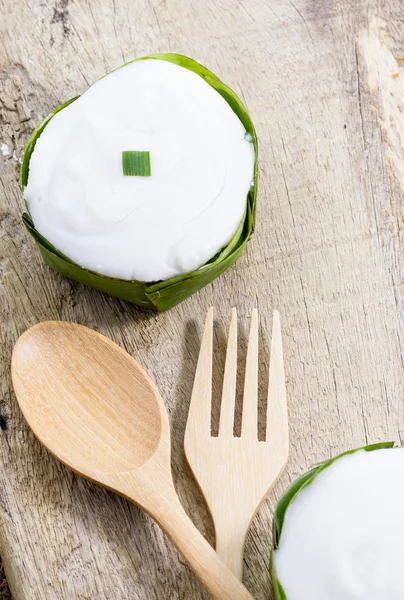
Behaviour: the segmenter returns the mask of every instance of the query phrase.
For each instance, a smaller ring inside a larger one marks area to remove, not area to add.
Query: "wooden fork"
[[[214,522],[216,537],[216,550],[222,560],[241,581],[242,577],[245,539],[250,524],[261,503],[285,468],[289,449],[286,395],[280,322],[279,313],[274,311],[271,348],[266,433],[266,441],[258,441],[258,419],[257,412],[258,390],[258,311],[253,309],[247,355],[243,402],[241,438],[233,435],[235,403],[237,364],[237,312],[233,309],[229,333],[222,396],[218,438],[211,435],[212,360],[213,348],[213,307],[207,315],[192,395],[185,435],[185,454],[210,509]]]

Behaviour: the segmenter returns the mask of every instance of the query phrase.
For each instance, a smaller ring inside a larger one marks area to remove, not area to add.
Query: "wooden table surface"
[[[196,600],[206,597],[196,579],[156,525],[133,505],[72,475],[40,446],[24,423],[12,390],[9,370],[12,345],[25,329],[41,320],[62,319],[83,323],[109,336],[135,356],[157,382],[171,414],[173,440],[173,473],[180,497],[199,528],[213,544],[214,534],[209,514],[184,459],[183,436],[204,316],[208,307],[214,303],[218,320],[215,388],[220,384],[225,334],[232,305],[239,308],[243,349],[250,311],[257,305],[261,316],[261,404],[265,403],[271,312],[276,307],[282,314],[291,433],[291,454],[287,471],[253,522],[245,553],[244,581],[257,600],[272,598],[268,565],[271,543],[271,518],[274,504],[290,481],[313,464],[348,448],[388,439],[400,442],[404,431],[403,347],[404,203],[404,22],[401,4],[395,0],[130,0],[0,0],[0,143],[5,144],[0,155],[0,312],[1,392],[0,550],[15,600],[92,599]],[[242,259],[216,282],[166,314],[152,314],[63,278],[45,267],[20,221],[23,205],[18,185],[19,159],[30,132],[49,111],[125,61],[159,51],[181,52],[202,61],[240,94],[250,111],[260,139],[260,186],[256,233]]]

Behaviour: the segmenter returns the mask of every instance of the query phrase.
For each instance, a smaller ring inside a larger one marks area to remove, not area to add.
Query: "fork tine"
[[[190,423],[198,423],[198,430],[209,436],[211,431],[211,412],[212,390],[212,364],[213,342],[213,306],[208,311],[206,318],[203,336],[196,372],[188,417],[187,428]]]
[[[271,347],[267,413],[266,436],[266,442],[271,444],[280,463],[277,467],[281,468],[287,461],[289,443],[287,405],[282,343],[280,319],[278,311],[274,311],[273,316],[273,323]]]
[[[224,435],[228,437],[233,437],[235,403],[237,372],[237,311],[233,307],[229,331],[223,386],[220,414],[219,435]]]
[[[258,438],[258,345],[258,313],[257,309],[253,309],[251,320],[250,331],[247,354],[242,415],[242,430],[241,435],[250,437],[254,439]]]

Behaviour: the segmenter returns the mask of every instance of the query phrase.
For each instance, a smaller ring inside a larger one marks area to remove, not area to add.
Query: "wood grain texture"
[[[349,448],[387,439],[401,440],[404,433],[404,343],[403,246],[404,234],[402,121],[404,63],[394,57],[404,55],[404,22],[400,4],[394,0],[270,0],[209,0],[191,3],[184,0],[58,0],[54,1],[0,0],[0,142],[9,145],[10,155],[0,157],[0,407],[1,411],[0,548],[15,600],[78,599],[198,600],[207,597],[189,569],[152,521],[131,504],[72,475],[40,446],[23,421],[11,389],[10,360],[13,344],[28,326],[49,319],[72,320],[92,327],[116,340],[143,365],[158,385],[172,418],[174,480],[180,497],[200,530],[214,543],[212,522],[183,455],[183,439],[204,316],[209,306],[215,305],[217,318],[227,329],[231,306],[237,306],[243,342],[252,308],[258,306],[261,317],[262,360],[260,374],[261,401],[266,395],[269,338],[274,307],[281,312],[292,449],[287,470],[253,522],[246,545],[244,581],[257,600],[272,598],[269,574],[270,530],[273,505],[290,480],[314,463]],[[165,315],[151,314],[60,277],[45,267],[19,220],[23,207],[18,186],[18,158],[31,131],[54,106],[82,91],[105,72],[136,56],[170,50],[198,58],[239,93],[252,113],[260,141],[260,186],[256,233],[241,261],[212,285]],[[215,344],[224,350],[214,365],[213,379],[219,396],[225,349],[225,330],[218,325]],[[390,80],[389,69],[400,76]],[[246,344],[240,344],[241,363]]]
[[[218,436],[213,436],[211,432],[212,392],[212,366],[215,355],[213,344],[213,307],[207,315],[191,399],[184,440],[185,455],[206,500],[214,523],[217,554],[238,578],[242,581],[243,572],[245,540],[251,523],[259,507],[283,472],[287,462],[289,449],[288,421],[282,344],[279,313],[275,310],[272,332],[270,370],[264,441],[258,438],[259,323],[257,309],[253,309],[247,350],[242,409],[241,436],[234,436],[235,401],[237,385],[237,312],[233,307],[227,345]]]

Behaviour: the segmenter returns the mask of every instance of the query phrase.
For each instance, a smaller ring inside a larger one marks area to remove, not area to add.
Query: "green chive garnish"
[[[149,151],[122,151],[122,167],[124,176],[151,176],[150,153]]]

